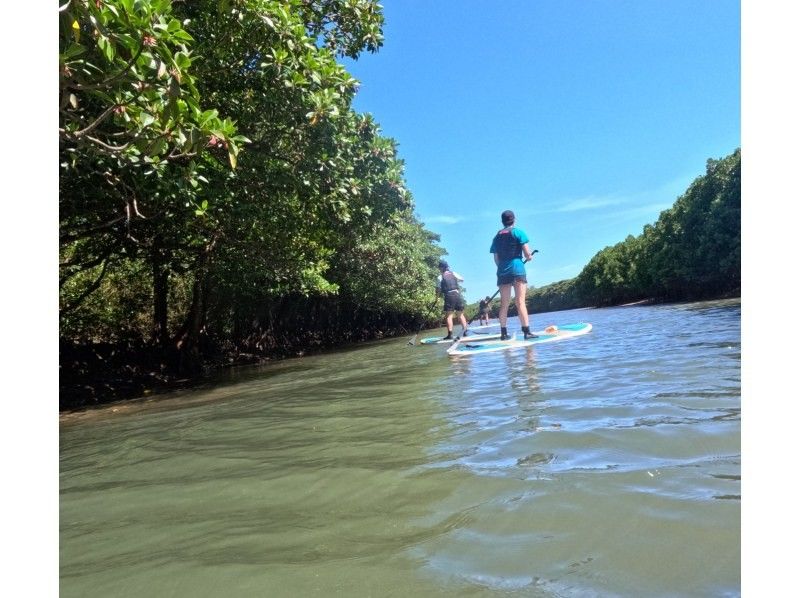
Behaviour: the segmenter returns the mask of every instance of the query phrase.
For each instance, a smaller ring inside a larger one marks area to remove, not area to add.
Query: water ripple
[[[442,346],[407,346],[407,338],[382,341],[349,350],[240,371],[203,390],[64,420],[60,440],[60,563],[62,596],[108,596],[175,595],[218,595],[238,588],[241,595],[331,595],[551,596],[732,595],[739,584],[741,480],[740,307],[737,301],[659,306],[639,306],[533,315],[535,326],[590,320],[595,327],[588,336],[531,348],[451,360]]]

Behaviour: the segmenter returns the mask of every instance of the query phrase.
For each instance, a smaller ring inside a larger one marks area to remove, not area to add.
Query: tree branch
[[[69,313],[75,309],[90,295],[98,289],[107,271],[109,261],[105,259],[101,272],[97,278],[80,296],[60,310],[61,314]]]
[[[91,124],[81,130],[70,133],[73,138],[78,138],[82,137],[91,132],[95,129],[117,108],[116,104],[110,106]]]
[[[59,240],[61,244],[71,243],[90,236],[105,229],[111,228],[115,225],[122,221],[126,217],[122,215],[110,221],[74,232],[70,234],[62,235]]]
[[[145,46],[142,44],[138,49],[134,56],[130,60],[120,71],[105,80],[98,83],[92,84],[71,83],[66,85],[66,87],[80,91],[95,90],[103,88],[107,86],[123,76],[127,72],[129,71],[141,54]]]

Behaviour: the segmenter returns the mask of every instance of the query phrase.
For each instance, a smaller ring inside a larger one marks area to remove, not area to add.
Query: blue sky
[[[353,108],[373,114],[384,134],[397,140],[418,215],[428,229],[440,234],[451,267],[464,276],[469,302],[496,291],[494,264],[488,250],[504,209],[511,209],[539,252],[528,268],[529,285],[540,286],[575,276],[597,251],[639,233],[684,192],[695,177],[704,174],[706,159],[724,157],[740,146],[740,2],[736,0],[509,0],[497,3],[472,0],[384,0],[385,43],[379,52],[344,64],[362,84]]]

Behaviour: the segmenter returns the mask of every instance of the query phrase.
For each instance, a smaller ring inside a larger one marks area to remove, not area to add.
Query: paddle
[[[415,345],[416,338],[426,323],[424,319],[419,328],[412,338],[408,341],[407,345]],[[438,301],[438,296],[437,296],[426,312],[426,316],[430,314],[431,311],[435,306]]]
[[[538,249],[534,249],[531,254],[531,258],[523,260],[523,264],[527,263],[533,256],[535,254],[538,252]],[[490,298],[488,303],[492,303],[490,302],[499,294],[500,290],[500,288],[498,288],[498,289],[491,298]],[[467,323],[468,326],[479,314],[480,310],[475,314],[474,314],[470,320]]]

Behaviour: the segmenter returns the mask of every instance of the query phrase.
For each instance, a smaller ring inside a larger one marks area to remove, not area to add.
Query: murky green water
[[[637,306],[534,315],[534,326],[589,320],[595,329],[587,336],[533,348],[455,359],[447,356],[443,345],[409,347],[406,337],[237,373],[215,387],[62,419],[60,441],[60,588],[62,597],[219,596],[735,596],[740,594],[740,305],[739,300],[650,307]]]

